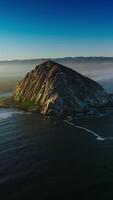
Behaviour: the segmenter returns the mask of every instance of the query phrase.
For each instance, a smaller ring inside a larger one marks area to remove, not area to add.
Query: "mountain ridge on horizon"
[[[5,63],[20,62],[18,63],[23,62],[35,61],[33,62],[38,61],[43,61],[41,62],[45,61],[50,60],[56,61],[54,60],[58,61],[58,60],[62,61],[66,61],[70,60],[78,62],[81,61],[85,61],[83,62],[88,61],[104,61],[102,60],[107,61],[113,61],[113,55],[112,57],[110,56],[111,57],[103,56],[77,56],[73,57],[69,56],[70,57],[65,57],[51,58],[52,57],[44,58],[31,58],[27,59],[29,58],[21,59],[12,59],[0,60],[0,65],[1,63]]]

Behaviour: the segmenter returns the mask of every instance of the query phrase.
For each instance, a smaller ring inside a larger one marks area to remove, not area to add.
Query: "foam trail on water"
[[[113,139],[112,137],[107,138],[103,137],[92,131],[84,127],[83,127],[76,125],[73,123],[69,121],[65,120],[64,122],[68,124],[69,125],[74,127],[85,131],[89,133],[90,133],[95,136],[97,140],[103,141],[109,139]]]

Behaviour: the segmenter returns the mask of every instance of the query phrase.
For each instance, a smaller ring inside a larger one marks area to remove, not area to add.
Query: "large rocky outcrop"
[[[58,116],[82,112],[90,110],[95,107],[98,108],[107,105],[110,101],[110,97],[100,85],[94,81],[88,78],[83,76],[75,71],[71,69],[56,63],[52,61],[48,61],[38,66],[33,70],[27,74],[23,80],[19,83],[14,94],[14,98],[19,105],[22,105],[31,110],[40,111],[44,115],[54,115]]]

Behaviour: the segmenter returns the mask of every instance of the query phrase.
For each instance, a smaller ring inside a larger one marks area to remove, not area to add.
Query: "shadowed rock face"
[[[26,106],[30,109],[35,111],[39,111],[44,115],[53,115],[60,116],[66,114],[68,114],[77,113],[89,110],[93,107],[100,107],[105,105],[109,103],[109,96],[105,91],[99,84],[92,80],[86,77],[85,77],[69,68],[66,67],[56,63],[52,61],[48,61],[44,63],[36,67],[36,68],[26,75],[24,79],[19,83],[17,87],[14,95],[16,102],[18,102]]]

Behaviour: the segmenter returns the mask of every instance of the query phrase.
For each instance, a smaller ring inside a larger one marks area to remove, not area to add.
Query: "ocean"
[[[25,112],[9,108],[11,109],[0,109],[0,195],[1,200],[16,200],[29,199],[33,200],[52,199],[97,199],[113,199],[113,115],[92,117],[85,117],[77,118],[72,121],[51,120],[42,116],[39,114],[33,114],[29,112]],[[101,80],[104,87],[111,93],[113,90],[113,81],[110,79],[105,81]],[[8,96],[9,92],[8,93],[0,94],[0,96]]]
[[[0,189],[1,199],[13,200],[20,199],[56,199],[63,198],[72,199],[77,197],[85,199],[110,199],[113,195],[113,116],[109,115],[110,116],[83,118],[76,119],[73,123],[62,121],[52,121],[43,117],[39,114],[33,114],[11,109],[1,109],[0,112]]]

